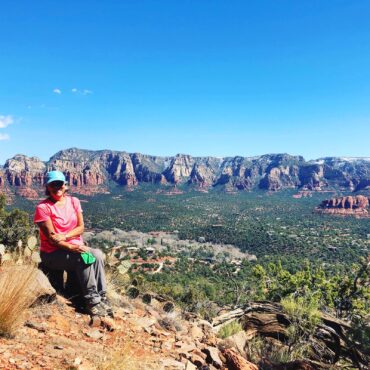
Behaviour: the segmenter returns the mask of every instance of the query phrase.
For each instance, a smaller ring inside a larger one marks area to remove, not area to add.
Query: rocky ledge
[[[225,309],[210,321],[202,320],[194,314],[182,311],[162,296],[148,293],[129,298],[116,290],[109,290],[109,296],[115,310],[115,319],[99,318],[91,318],[87,315],[75,311],[68,300],[57,294],[41,271],[37,276],[39,298],[24,315],[24,322],[11,337],[0,337],[0,369],[74,369],[78,370],[119,369],[132,369],[193,370],[199,369],[244,370],[268,369],[275,370],[291,369],[300,370],[326,369],[335,367],[338,361],[344,362],[357,368],[368,368],[369,356],[351,344],[349,337],[350,325],[326,314],[321,314],[321,323],[310,337],[310,349],[308,358],[291,362],[277,363],[253,350],[257,343],[253,338],[263,338],[263,345],[274,346],[282,351],[286,350],[289,327],[292,321],[279,304],[268,302],[250,302],[234,310]],[[232,322],[238,323],[240,330],[222,339],[219,332]],[[14,274],[27,266],[3,267],[3,273]]]
[[[283,314],[279,305],[267,303],[254,303],[234,311],[230,311],[216,318],[210,323],[193,315],[185,316],[178,311],[164,312],[160,307],[164,304],[153,299],[150,304],[143,304],[139,298],[129,301],[123,298],[116,299],[116,316],[109,326],[101,320],[90,320],[87,315],[76,313],[69,301],[58,295],[53,304],[36,305],[27,312],[24,324],[12,338],[0,338],[1,353],[0,367],[6,369],[65,369],[88,370],[108,369],[193,370],[199,369],[244,370],[268,369],[275,370],[291,369],[298,370],[311,370],[328,368],[339,359],[362,366],[368,362],[368,356],[348,344],[346,339],[349,327],[346,323],[328,316],[323,316],[323,322],[316,336],[312,337],[312,345],[321,350],[320,354],[313,353],[312,358],[284,363],[274,363],[266,358],[255,358],[253,363],[249,355],[255,344],[253,337],[262,336],[266,341],[265,346],[274,345],[283,350],[288,332],[289,318]],[[231,319],[240,322],[243,330],[224,339],[218,338],[217,331]]]

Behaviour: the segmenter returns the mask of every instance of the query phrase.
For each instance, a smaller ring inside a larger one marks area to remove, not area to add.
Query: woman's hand
[[[89,252],[90,250],[90,248],[88,246],[84,245],[74,245],[74,247],[72,251],[72,252],[79,253]]]
[[[52,232],[50,236],[51,240],[55,243],[61,242],[62,241],[66,241],[67,239],[66,234],[57,234],[53,232]]]

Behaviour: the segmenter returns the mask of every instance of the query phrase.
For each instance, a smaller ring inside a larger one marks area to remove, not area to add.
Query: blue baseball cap
[[[59,181],[66,182],[66,180],[64,174],[60,171],[49,171],[46,176],[46,184],[48,184],[55,181]]]

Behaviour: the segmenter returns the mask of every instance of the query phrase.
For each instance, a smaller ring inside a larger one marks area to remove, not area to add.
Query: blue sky
[[[307,159],[329,156],[370,156],[370,2],[366,0],[299,0],[222,1],[214,0],[84,0],[65,1],[43,0],[2,0],[0,15],[0,164],[17,153],[40,157],[43,161],[59,150],[71,147],[91,149],[110,149],[159,155],[186,153],[196,156],[249,156],[270,153],[301,154]]]

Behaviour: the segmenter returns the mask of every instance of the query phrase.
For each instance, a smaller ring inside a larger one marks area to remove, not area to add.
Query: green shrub
[[[15,250],[17,246],[19,241],[25,243],[31,232],[31,227],[29,221],[29,217],[27,213],[19,210],[15,209],[8,213],[5,209],[5,196],[2,194],[0,194],[0,244],[4,244],[8,250],[13,251]]]
[[[243,330],[243,329],[240,323],[236,321],[232,321],[221,328],[218,333],[218,337],[224,339],[233,335]]]
[[[317,326],[320,322],[320,313],[318,309],[318,301],[312,296],[308,296],[306,297],[290,297],[284,298],[281,302],[283,309],[287,314],[291,323],[287,329],[288,339],[288,347],[286,355],[291,357],[291,359],[302,359],[310,355],[311,349],[310,340]]]

